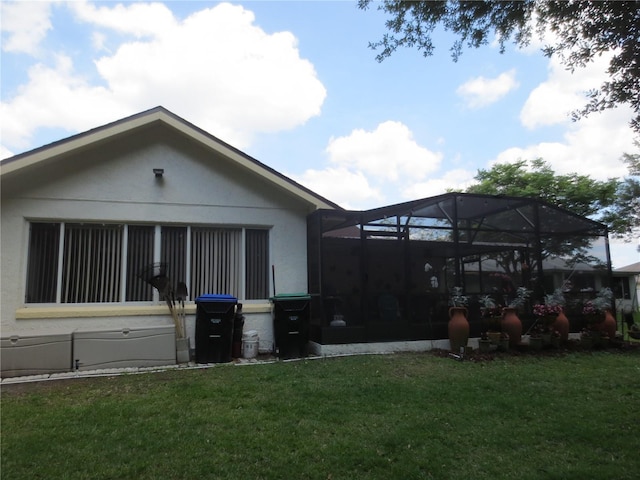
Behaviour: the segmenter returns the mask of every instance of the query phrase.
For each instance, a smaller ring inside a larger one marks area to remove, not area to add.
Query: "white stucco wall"
[[[84,307],[70,305],[34,306],[24,304],[27,260],[28,221],[108,222],[230,226],[270,228],[270,261],[275,267],[275,281],[278,292],[307,292],[306,253],[306,218],[311,206],[261,178],[162,126],[156,126],[145,131],[70,157],[42,163],[2,182],[0,315],[1,334],[40,332],[68,332],[80,329],[112,328],[172,324],[168,312],[158,311],[162,303],[145,313],[143,309],[132,316],[124,304],[93,305],[88,314],[84,315]],[[269,348],[273,342],[269,301],[245,302],[246,327],[259,330],[262,350]],[[164,168],[164,178],[158,182],[152,168]],[[192,301],[188,310],[195,312]],[[192,314],[188,323],[193,327]]]

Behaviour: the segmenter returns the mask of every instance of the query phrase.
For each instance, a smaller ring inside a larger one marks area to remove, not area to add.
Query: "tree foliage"
[[[630,241],[634,238],[640,236],[640,154],[625,154],[622,159],[627,165],[630,174],[618,183],[614,204],[603,212],[601,219],[602,222],[608,224],[611,232],[615,235]]]
[[[607,215],[616,208],[617,195],[621,182],[615,179],[600,181],[575,173],[561,175],[556,173],[548,163],[541,159],[523,160],[513,163],[496,164],[491,169],[480,169],[475,177],[477,183],[467,188],[467,193],[532,197],[540,199],[580,215],[601,221],[609,226],[611,231],[612,224],[606,221],[611,220]],[[602,261],[590,254],[593,238],[580,236],[576,237],[561,237],[551,236],[541,239],[542,249],[541,253],[543,258],[550,256],[563,258],[569,263],[582,262],[597,265]],[[519,257],[516,253],[506,251],[490,257],[507,272],[511,272]]]
[[[513,163],[496,164],[491,169],[480,169],[475,177],[478,182],[467,189],[467,193],[477,193],[499,195],[525,196],[539,198],[577,214],[594,219],[606,224],[613,235],[629,239],[640,226],[640,181],[635,177],[640,171],[640,155],[625,154],[623,159],[629,167],[630,175],[622,180],[614,179],[603,181],[594,180],[588,176],[575,173],[559,175],[542,158],[529,161],[523,160]]]
[[[593,218],[604,209],[610,207],[614,202],[618,184],[617,180],[600,181],[594,180],[587,176],[575,173],[563,175],[556,174],[549,164],[541,159],[536,159],[529,161],[523,160],[513,163],[496,164],[490,169],[480,169],[474,178],[479,182],[469,187],[467,191],[471,193],[536,197],[580,215]]]
[[[509,41],[520,47],[527,46],[535,35],[555,38],[554,43],[547,45],[542,51],[548,56],[557,56],[566,67],[572,71],[585,66],[595,58],[607,52],[613,53],[608,68],[608,78],[601,86],[595,86],[588,94],[589,100],[584,108],[574,113],[576,119],[590,113],[626,104],[633,109],[634,115],[630,123],[635,133],[640,134],[640,1],[581,1],[577,0],[467,1],[444,0],[418,1],[383,0],[377,7],[391,16],[386,22],[387,31],[379,41],[369,44],[372,49],[380,49],[376,59],[381,62],[400,47],[417,48],[425,57],[433,54],[434,48],[432,33],[438,25],[454,33],[457,37],[451,48],[453,60],[457,61],[465,47],[476,48],[489,43],[495,36],[503,53]],[[359,7],[366,10],[373,0],[359,0]],[[544,35],[549,30],[553,35]]]

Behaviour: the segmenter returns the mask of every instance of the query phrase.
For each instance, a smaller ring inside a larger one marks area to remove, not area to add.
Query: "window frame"
[[[90,306],[105,305],[150,306],[163,302],[157,290],[153,287],[151,300],[128,300],[128,284],[136,275],[129,274],[130,264],[128,256],[130,228],[154,228],[152,262],[161,262],[162,238],[162,227],[175,228],[186,228],[186,233],[184,253],[185,279],[172,279],[172,282],[183,281],[187,284],[188,292],[187,302],[196,300],[191,291],[191,268],[195,260],[191,248],[191,236],[193,229],[205,229],[239,231],[240,235],[238,249],[240,258],[235,275],[239,276],[237,298],[245,303],[263,303],[268,300],[271,286],[269,277],[264,287],[264,297],[254,298],[246,298],[248,288],[247,267],[247,244],[247,231],[266,231],[266,248],[263,269],[268,272],[271,256],[271,226],[218,225],[214,224],[186,224],[170,223],[162,224],[138,222],[112,222],[60,220],[62,221],[27,220],[27,232],[25,272],[23,285],[24,291],[24,304],[31,307],[46,306]],[[82,225],[99,227],[122,226],[120,242],[121,246],[120,261],[119,295],[118,300],[111,302],[104,301],[71,303],[62,301],[63,275],[64,265],[66,229],[70,225]],[[29,301],[31,276],[34,272],[32,261],[33,225],[57,225],[57,244],[55,300],[51,302],[39,302]]]

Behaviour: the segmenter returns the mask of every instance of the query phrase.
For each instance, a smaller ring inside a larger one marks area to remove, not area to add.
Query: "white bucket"
[[[250,330],[248,331],[243,333],[242,338],[244,340],[257,340],[258,338],[258,331],[256,330]]]
[[[258,344],[259,344],[258,340],[243,340],[242,345],[242,354],[243,358],[248,359],[256,358],[258,354]]]
[[[242,341],[242,357],[246,359],[256,358],[258,354],[258,349],[259,343],[258,332],[254,330],[251,330],[243,334]]]

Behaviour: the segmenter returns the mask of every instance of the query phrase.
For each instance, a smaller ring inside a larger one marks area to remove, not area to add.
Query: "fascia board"
[[[261,177],[274,184],[279,188],[284,190],[308,203],[313,205],[317,208],[336,209],[336,205],[320,199],[300,186],[296,186],[291,179],[280,174],[254,159],[225,144],[214,137],[202,132],[179,120],[169,116],[164,119],[169,125],[180,132],[235,163],[239,166]]]
[[[121,122],[116,122],[107,126],[98,128],[52,144],[41,147],[31,152],[19,155],[21,157],[14,160],[4,161],[0,163],[0,176],[8,175],[17,171],[57,157],[66,155],[82,149],[87,148],[116,136],[149,124],[160,119],[160,112],[153,112],[146,115],[138,116],[133,117]]]
[[[254,173],[316,208],[340,209],[340,207],[297,184],[292,180],[234,148],[170,112],[162,107],[157,107],[153,109],[77,135],[36,149],[8,160],[0,162],[0,177],[4,177],[23,169],[90,147],[112,138],[152,124],[156,122],[161,122],[171,127],[197,142],[227,158],[241,167]]]

